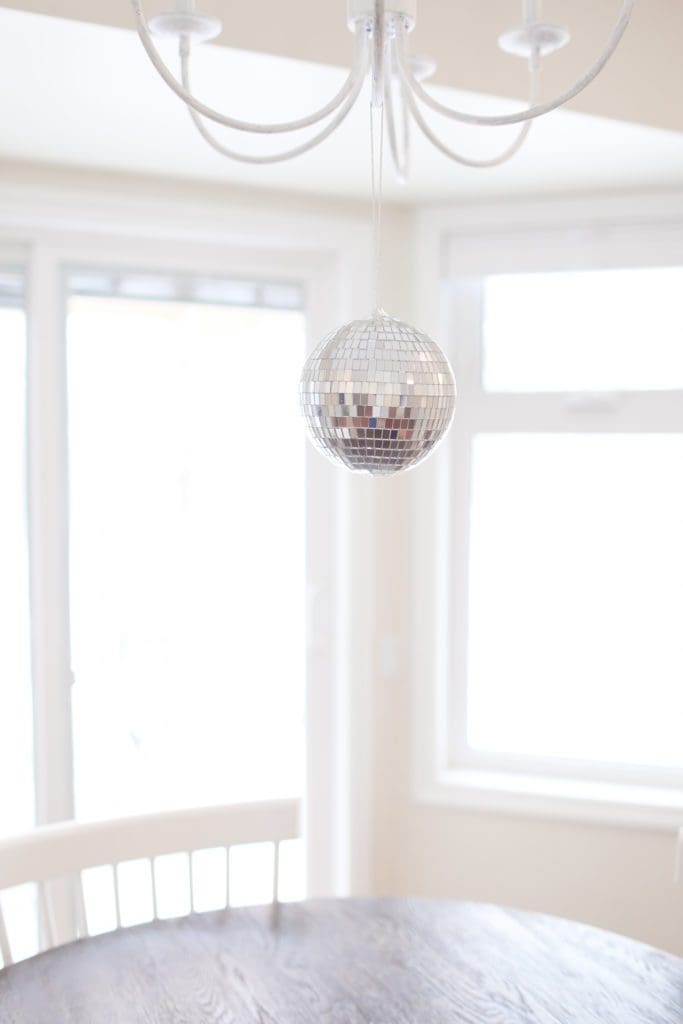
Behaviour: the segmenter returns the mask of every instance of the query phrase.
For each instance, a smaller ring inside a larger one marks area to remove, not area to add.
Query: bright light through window
[[[683,267],[661,268],[605,270],[563,273],[515,274],[487,277],[484,286],[483,387],[490,392],[551,392],[683,389],[683,306],[679,300],[683,287]]]
[[[473,491],[471,517],[468,706],[468,743],[478,751],[683,768],[683,435],[477,435],[473,447]]]
[[[301,795],[302,791],[305,620],[305,568],[304,441],[297,405],[297,379],[304,356],[304,316],[300,310],[74,295],[68,306],[68,354],[71,587],[76,808],[79,818],[98,818],[178,807]]]

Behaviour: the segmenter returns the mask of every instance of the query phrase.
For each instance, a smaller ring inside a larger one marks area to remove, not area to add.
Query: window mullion
[[[60,270],[55,254],[38,246],[32,253],[29,265],[27,312],[28,329],[28,485],[31,627],[35,744],[36,822],[41,825],[73,816],[73,806],[70,688],[71,684],[68,585],[68,531],[66,385],[63,290]]]
[[[453,547],[450,563],[450,578],[437,586],[442,593],[445,585],[450,591],[450,600],[437,602],[437,607],[454,609],[454,619],[452,628],[445,622],[441,624],[442,643],[448,644],[450,667],[445,670],[441,694],[441,704],[437,716],[442,725],[442,735],[437,737],[437,760],[442,767],[448,763],[450,752],[465,749],[467,740],[467,681],[471,470],[473,414],[481,399],[482,360],[481,341],[482,332],[483,284],[482,279],[468,278],[457,282],[452,291],[451,322],[458,327],[453,337],[451,354],[460,398],[456,411],[456,425],[452,437],[452,458],[450,470],[450,502],[436,503],[446,520],[437,526],[437,535],[451,535]],[[439,562],[438,574],[447,573],[449,559]],[[453,699],[450,707],[447,697],[449,690]],[[451,687],[448,682],[449,675],[453,682]]]
[[[479,392],[467,406],[474,432],[495,433],[523,432],[534,433],[677,433],[683,431],[683,395],[677,391],[667,392],[648,392],[611,395],[533,394],[486,394]]]

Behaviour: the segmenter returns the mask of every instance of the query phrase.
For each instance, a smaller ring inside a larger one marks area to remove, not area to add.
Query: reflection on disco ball
[[[391,474],[413,467],[427,456],[446,433],[453,417],[456,390],[454,377],[445,354],[428,336],[410,325],[379,312],[372,319],[352,321],[335,330],[323,340],[305,363],[300,382],[300,402],[313,443],[331,459],[355,471],[377,474]]]

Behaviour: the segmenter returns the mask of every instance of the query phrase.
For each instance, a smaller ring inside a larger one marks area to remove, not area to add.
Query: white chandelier
[[[568,30],[541,20],[541,0],[522,0],[522,24],[502,34],[498,41],[502,51],[527,60],[529,72],[529,107],[517,113],[495,116],[478,115],[453,109],[436,100],[421,83],[436,70],[433,61],[408,54],[407,37],[416,24],[417,0],[348,0],[348,26],[356,38],[355,56],[350,72],[339,92],[325,105],[298,120],[272,124],[248,122],[213,109],[194,96],[191,87],[191,57],[194,45],[213,39],[222,32],[221,20],[197,12],[194,0],[176,0],[176,10],[146,19],[141,0],[131,0],[139,36],[153,65],[169,87],[184,102],[199,133],[218,152],[234,160],[251,164],[272,164],[294,158],[316,147],[329,137],[346,118],[358,98],[367,73],[371,74],[373,106],[384,105],[388,142],[397,174],[404,180],[409,172],[411,122],[447,157],[468,167],[491,167],[503,163],[520,150],[533,120],[571,101],[595,79],[614,52],[628,25],[636,0],[623,0],[619,16],[600,56],[570,88],[550,101],[537,103],[538,84],[542,59],[565,46],[571,40]],[[459,123],[482,126],[521,125],[514,141],[493,159],[471,159],[448,146],[425,120],[424,107]],[[250,155],[222,144],[207,126],[207,121],[248,134],[284,135],[315,127],[311,138],[273,154]],[[180,79],[176,78],[162,59],[153,36],[176,38],[179,47]]]
[[[542,58],[560,49],[570,40],[568,31],[540,20],[540,0],[523,0],[522,24],[499,37],[500,48],[529,62],[529,105],[519,113],[488,117],[456,110],[436,100],[420,82],[435,70],[432,62],[408,55],[407,36],[415,25],[417,0],[348,0],[348,25],[356,39],[355,58],[345,83],[328,103],[304,117],[284,123],[258,124],[221,113],[197,99],[191,91],[190,62],[193,45],[216,37],[223,30],[219,20],[196,12],[194,0],[176,0],[176,10],[146,20],[141,0],[131,0],[141,41],[156,71],[186,106],[199,133],[219,154],[248,164],[270,164],[300,156],[326,140],[346,118],[358,98],[368,72],[371,78],[371,132],[374,254],[374,311],[370,317],[344,324],[325,338],[306,361],[300,381],[300,404],[313,443],[328,457],[354,471],[385,475],[408,469],[422,461],[445,436],[454,415],[456,384],[445,353],[423,332],[383,312],[378,297],[383,146],[385,129],[397,175],[405,180],[410,164],[410,128],[412,122],[446,157],[470,167],[493,167],[508,160],[521,148],[534,119],[567,103],[595,79],[614,52],[630,20],[636,0],[625,0],[604,50],[578,81],[555,99],[539,104],[536,97]],[[487,126],[520,125],[516,139],[492,160],[470,159],[444,143],[424,118],[423,107],[464,124]],[[316,129],[307,140],[270,155],[252,155],[229,148],[215,137],[206,121],[246,133],[276,135]],[[176,38],[179,47],[180,80],[168,69],[155,44],[154,35]]]

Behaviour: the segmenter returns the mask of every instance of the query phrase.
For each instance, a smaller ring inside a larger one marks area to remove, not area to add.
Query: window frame
[[[17,276],[21,281],[21,303],[14,307],[10,304],[7,308],[19,308],[24,314],[26,325],[24,337],[24,363],[28,377],[28,307],[26,261],[26,250],[23,246],[0,239],[0,268],[7,273]],[[25,385],[23,427],[25,439],[24,485],[22,489],[23,513],[25,521],[25,538],[28,574],[26,579],[28,603],[29,624],[28,647],[28,669],[32,672],[32,641],[30,617],[31,600],[30,587],[30,558],[28,528],[28,515],[29,511],[28,492],[28,439],[27,435],[28,415],[28,387],[26,378]],[[35,736],[32,736],[32,757],[35,758]],[[0,309],[5,305],[0,298]],[[35,805],[32,817],[35,823]]]
[[[419,218],[417,231],[425,321],[445,343],[456,374],[458,397],[453,431],[433,460],[429,485],[416,498],[417,518],[413,553],[418,610],[413,670],[415,709],[413,792],[418,801],[480,810],[661,828],[677,827],[683,815],[683,771],[479,752],[470,749],[466,742],[469,528],[472,438],[479,433],[683,433],[683,391],[635,392],[598,392],[576,398],[569,393],[486,393],[481,381],[483,278],[494,274],[681,265],[683,258],[683,196],[666,197],[582,199],[429,210]]]
[[[28,533],[29,539],[36,818],[38,826],[73,816],[72,755],[70,692],[73,683],[69,645],[68,504],[65,306],[66,273],[72,268],[179,273],[300,284],[305,288],[307,343],[312,348],[327,331],[369,304],[369,227],[361,220],[289,207],[285,213],[275,200],[214,195],[214,201],[175,195],[170,187],[153,197],[128,185],[124,195],[78,182],[78,186],[8,185],[0,198],[0,254],[25,273],[27,324]],[[307,446],[307,570],[309,635],[318,639],[308,647],[306,783],[303,803],[309,895],[324,896],[364,890],[369,871],[370,808],[363,780],[370,753],[365,727],[370,688],[371,598],[366,576],[373,536],[368,494]],[[351,631],[350,608],[364,609],[364,628]],[[66,900],[56,914],[69,914]]]

